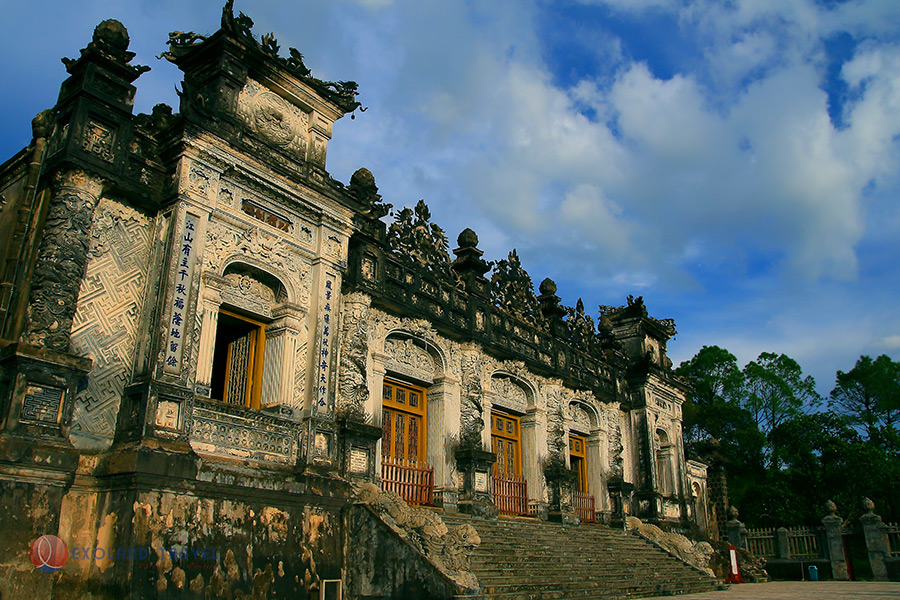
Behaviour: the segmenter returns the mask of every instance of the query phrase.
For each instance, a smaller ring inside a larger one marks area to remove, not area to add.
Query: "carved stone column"
[[[274,310],[275,320],[266,327],[266,345],[261,404],[263,408],[273,406],[289,407],[298,415],[302,407],[302,398],[296,398],[294,392],[294,377],[297,348],[301,334],[304,312],[298,307],[283,304]]]
[[[210,391],[219,309],[222,302],[221,293],[223,286],[223,279],[211,274],[206,274],[203,281],[204,287],[201,299],[202,312],[202,318],[195,387],[199,396],[210,397]]]
[[[547,512],[547,506],[543,501],[546,494],[544,479],[537,457],[544,455],[548,452],[546,434],[547,427],[546,412],[541,409],[531,409],[521,420],[521,441],[523,449],[523,475],[528,483],[529,501],[536,498],[539,502],[537,509],[539,515],[545,516]],[[529,448],[530,459],[524,459],[526,455],[523,448]]]
[[[53,192],[39,247],[32,280],[27,324],[21,340],[33,345],[64,353],[68,351],[72,324],[77,306],[77,299],[87,263],[93,214],[102,191],[103,180],[79,169],[56,172],[53,178]]]
[[[371,392],[366,402],[366,411],[373,416],[373,421],[379,428],[383,425],[382,421],[383,413],[383,389],[384,379],[386,372],[386,363],[389,358],[386,354],[373,352],[372,355],[372,363],[373,365],[369,384]],[[381,470],[382,448],[383,441],[379,438],[376,444],[375,454],[377,475],[380,481]]]
[[[427,461],[434,469],[435,503],[449,512],[456,512],[457,506],[458,487],[455,475],[456,461],[448,450],[450,440],[459,438],[460,411],[459,400],[459,382],[453,378],[442,376],[435,379],[434,384],[429,388],[427,398]]]
[[[610,512],[608,496],[603,479],[602,467],[605,463],[605,458],[603,455],[603,450],[607,445],[606,435],[599,431],[594,431],[586,440],[586,451],[588,490],[590,494],[595,497],[595,511]]]

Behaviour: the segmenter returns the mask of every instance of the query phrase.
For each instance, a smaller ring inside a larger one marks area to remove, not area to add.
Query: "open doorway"
[[[228,403],[259,409],[263,374],[263,366],[265,346],[265,324],[225,310],[220,310],[216,333],[211,384],[211,398]]]

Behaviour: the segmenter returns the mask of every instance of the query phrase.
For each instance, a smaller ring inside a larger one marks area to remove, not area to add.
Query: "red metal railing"
[[[504,476],[494,476],[492,480],[493,500],[498,509],[501,514],[510,515],[521,515],[528,516],[529,512],[528,504],[527,483],[524,478]]]
[[[582,522],[593,522],[596,520],[595,513],[595,499],[592,494],[576,491],[573,494],[573,504],[577,515]]]
[[[382,459],[382,489],[395,492],[409,504],[414,505],[429,505],[433,503],[434,469],[425,463],[421,463],[402,460],[397,461]]]

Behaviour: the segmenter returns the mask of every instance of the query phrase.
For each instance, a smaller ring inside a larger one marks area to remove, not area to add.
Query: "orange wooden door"
[[[584,493],[588,492],[587,472],[586,449],[585,438],[577,435],[570,435],[569,440],[570,462],[572,468],[576,473],[577,477],[576,481],[577,491]]]
[[[521,475],[521,461],[520,422],[519,417],[492,412],[491,420],[492,448],[497,457],[494,467],[494,475],[506,477],[517,477]]]
[[[382,424],[383,428],[382,445],[382,457],[391,460],[405,460],[415,462],[425,462],[426,450],[426,414],[425,389],[418,387],[393,381],[385,380],[383,387],[383,409]]]

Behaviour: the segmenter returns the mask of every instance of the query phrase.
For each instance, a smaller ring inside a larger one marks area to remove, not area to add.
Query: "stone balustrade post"
[[[860,519],[868,553],[869,560],[873,575],[873,579],[880,581],[888,581],[886,560],[890,555],[890,543],[887,531],[887,527],[880,516],[874,513],[874,503],[866,497],[863,501],[863,505],[867,512]]]
[[[791,558],[791,554],[789,540],[788,529],[784,527],[781,527],[776,530],[777,542],[777,555],[779,559],[787,559]]]
[[[747,530],[744,523],[738,520],[739,513],[736,507],[732,506],[729,510],[729,519],[726,524],[727,538],[729,543],[737,548],[748,550],[747,534]]]
[[[821,520],[825,528],[826,542],[826,553],[831,563],[833,580],[849,580],[849,573],[844,552],[843,543],[843,520],[837,513],[837,506],[830,500],[824,504],[828,514]]]

